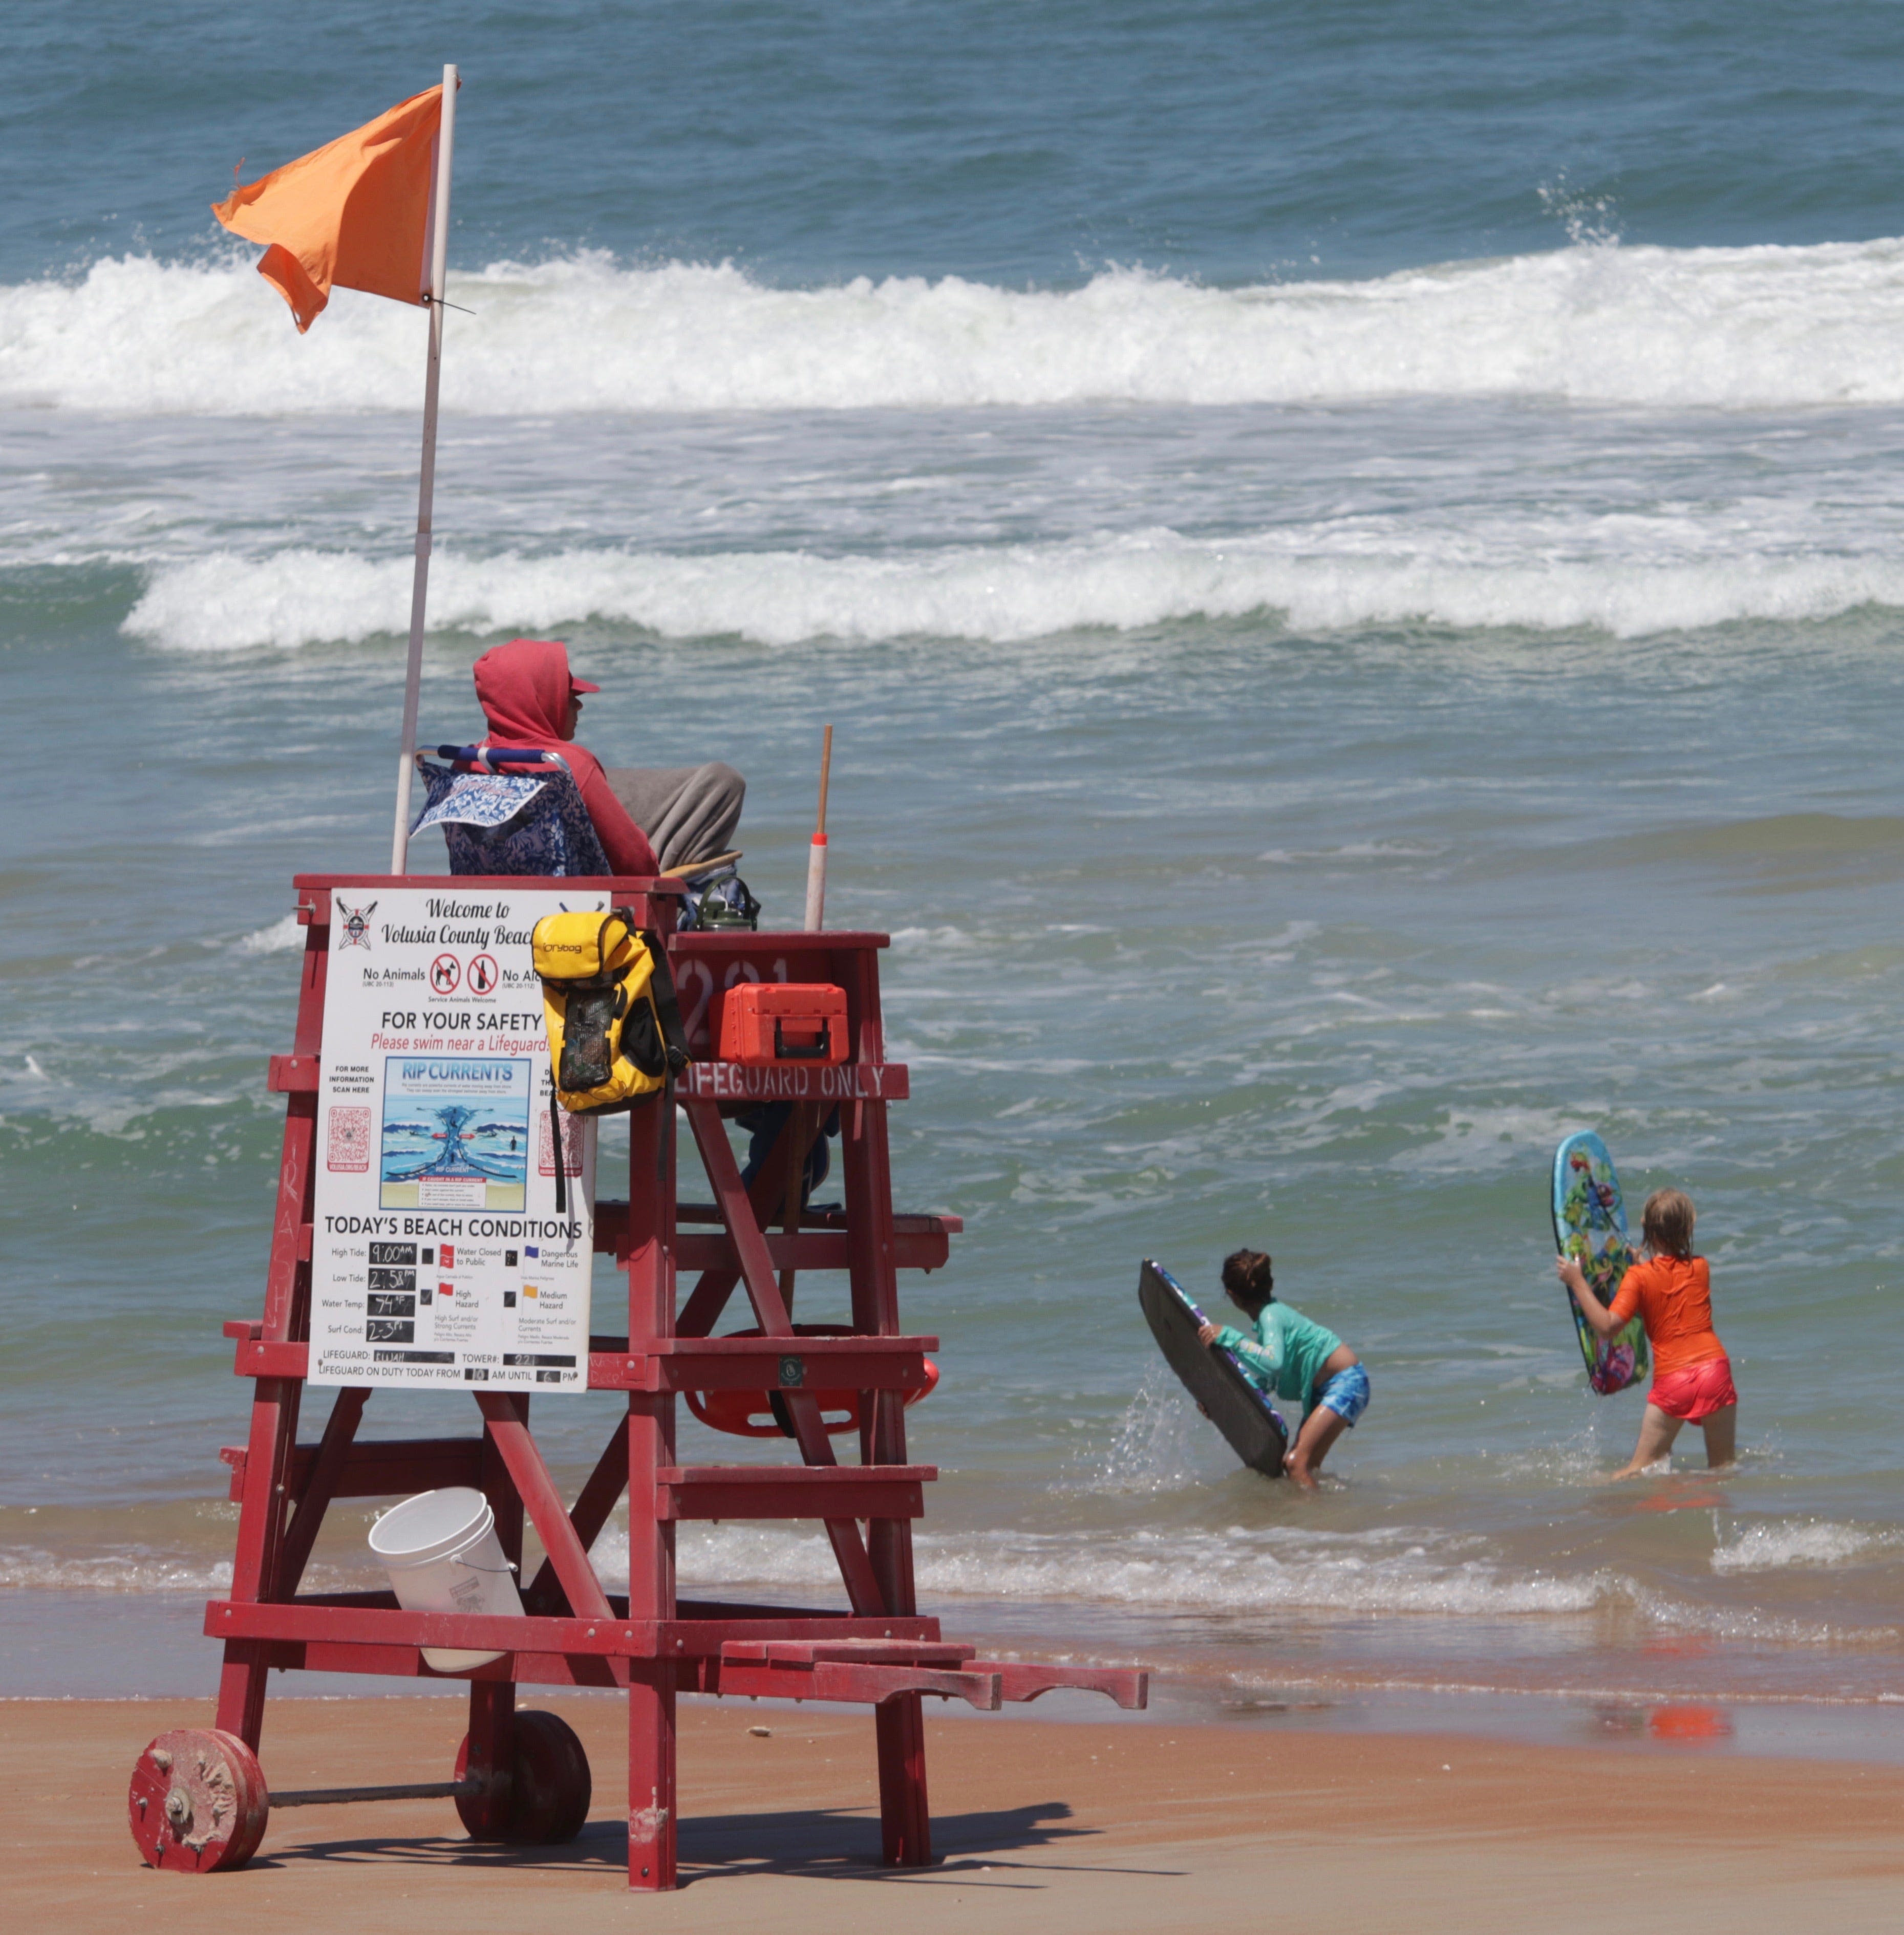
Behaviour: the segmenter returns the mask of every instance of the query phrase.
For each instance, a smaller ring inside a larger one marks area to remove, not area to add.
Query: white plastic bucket
[[[493,1510],[482,1492],[457,1486],[418,1494],[398,1504],[376,1521],[369,1534],[369,1544],[385,1568],[400,1607],[410,1610],[521,1617],[524,1611],[515,1578],[495,1532]],[[425,1647],[422,1656],[434,1671],[450,1673],[467,1671],[504,1656],[502,1652]]]

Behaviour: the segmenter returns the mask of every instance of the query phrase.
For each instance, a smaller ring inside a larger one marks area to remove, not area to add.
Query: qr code
[[[370,1167],[371,1111],[367,1106],[336,1106],[330,1110],[328,1120],[327,1168],[332,1173],[367,1173]]]
[[[578,1118],[564,1113],[562,1117],[565,1175],[576,1176],[581,1175],[582,1123]],[[546,1111],[539,1112],[539,1140],[538,1157],[539,1173],[552,1177],[555,1174],[552,1131],[549,1116]]]

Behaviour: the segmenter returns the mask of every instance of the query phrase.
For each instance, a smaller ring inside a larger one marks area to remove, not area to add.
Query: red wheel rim
[[[128,1792],[128,1822],[135,1843],[148,1866],[176,1871],[200,1873],[234,1869],[246,1863],[261,1841],[269,1815],[269,1792],[256,1757],[243,1740],[231,1734],[211,1729],[180,1729],[162,1734],[150,1743],[135,1765]]]
[[[574,1840],[586,1822],[592,1797],[592,1779],[585,1749],[576,1732],[556,1714],[542,1710],[527,1710],[513,1716],[514,1749],[506,1816],[499,1823],[482,1796],[459,1797],[455,1806],[471,1838],[518,1845],[553,1846]],[[466,1735],[456,1758],[455,1778],[463,1779],[468,1761],[469,1743]]]

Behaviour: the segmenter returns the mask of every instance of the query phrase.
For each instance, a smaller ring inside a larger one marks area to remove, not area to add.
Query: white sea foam
[[[576,549],[541,557],[439,553],[431,568],[431,616],[436,626],[481,634],[553,630],[592,619],[675,638],[737,636],[776,648],[821,637],[860,641],[918,636],[1012,642],[1083,629],[1129,630],[1194,616],[1223,619],[1262,612],[1299,632],[1324,632],[1411,621],[1449,628],[1594,629],[1627,638],[1756,619],[1815,620],[1868,605],[1904,607],[1904,563],[1887,556],[1737,558],[1664,564],[1629,557],[1548,564],[1509,555],[1496,562],[1290,554],[1284,542],[1195,540],[1157,531],[1073,543],[952,548],[873,558],[768,551],[686,555]],[[292,548],[258,559],[223,553],[155,568],[124,629],[156,646],[190,652],[282,648],[400,633],[407,618],[410,560]]]
[[[83,1557],[62,1556],[42,1550],[15,1547],[0,1550],[0,1589],[50,1589],[114,1593],[171,1591],[219,1592],[229,1587],[232,1569],[229,1562],[208,1562],[147,1552],[128,1552]]]
[[[1546,1109],[1509,1106],[1471,1109],[1452,1106],[1442,1111],[1428,1137],[1413,1149],[1393,1158],[1398,1170],[1415,1173],[1472,1174],[1484,1170],[1522,1167],[1555,1146],[1574,1118],[1568,1112]]]
[[[1514,1571],[1485,1556],[1479,1540],[1398,1525],[1356,1534],[1329,1534],[1302,1529],[1135,1530],[1090,1535],[978,1532],[919,1536],[916,1571],[921,1592],[937,1598],[1132,1608],[1150,1615],[1280,1614],[1328,1617],[1414,1616],[1457,1619],[1577,1617],[1616,1608],[1666,1628],[1788,1645],[1896,1642],[1891,1627],[1852,1635],[1837,1627],[1768,1615],[1754,1608],[1696,1606],[1603,1570],[1570,1576]],[[838,1570],[823,1540],[759,1526],[683,1526],[679,1547],[682,1590],[763,1586],[831,1599],[838,1594]],[[0,1589],[122,1594],[224,1592],[231,1583],[229,1561],[134,1547],[77,1556],[20,1544],[0,1549]],[[627,1584],[625,1518],[618,1512],[591,1553],[605,1585],[619,1590]],[[330,1590],[378,1583],[364,1570],[316,1565],[307,1575],[310,1588]],[[1767,1559],[1770,1565],[1840,1563],[1845,1553],[1817,1538],[1805,1557]],[[1845,1534],[1850,1527],[1785,1528]],[[1747,1549],[1785,1549],[1747,1538]]]
[[[134,1547],[81,1556],[63,1556],[37,1547],[0,1547],[0,1589],[68,1591],[116,1595],[162,1592],[216,1593],[229,1589],[232,1576],[231,1562]],[[359,1587],[372,1581],[364,1577],[322,1565],[310,1567],[305,1579],[307,1589],[329,1590]]]
[[[896,953],[938,954],[949,951],[968,951],[984,945],[978,937],[961,929],[947,925],[935,927],[909,926],[894,929],[890,935],[890,945]]]
[[[1374,397],[1530,396],[1646,406],[1767,406],[1904,401],[1904,363],[1890,349],[1904,318],[1904,241],[1676,250],[1592,240],[1545,254],[1428,267],[1374,279],[1216,288],[1133,270],[1108,270],[1069,292],[1012,290],[961,280],[897,278],[799,290],[767,288],[732,266],[621,267],[599,253],[453,276],[450,295],[476,313],[452,315],[444,378],[446,408],[461,415],[775,409],[1329,401]],[[343,290],[308,337],[298,338],[280,299],[240,258],[229,255],[189,264],[132,257],[100,261],[79,280],[44,280],[0,288],[0,400],[86,410],[289,414],[416,407],[425,337],[422,312]]]
[[[1818,1520],[1769,1520],[1748,1524],[1714,1550],[1710,1562],[1714,1571],[1723,1574],[1838,1566],[1897,1544],[1896,1536],[1855,1526]]]
[[[306,932],[295,913],[288,913],[276,922],[244,934],[234,943],[235,951],[246,955],[270,954],[301,948],[305,944]]]
[[[1471,1620],[1577,1618],[1612,1613],[1665,1630],[1787,1647],[1896,1644],[1895,1626],[1850,1627],[1773,1614],[1754,1606],[1712,1606],[1648,1587],[1610,1568],[1570,1574],[1510,1567],[1488,1555],[1485,1541],[1407,1524],[1355,1533],[1324,1533],[1300,1528],[1101,1531],[1088,1535],[1008,1532],[917,1535],[915,1569],[922,1592],[935,1598],[1132,1609],[1148,1616],[1283,1614],[1318,1619],[1401,1617]],[[759,1526],[683,1526],[679,1550],[683,1591],[763,1587],[830,1599],[838,1594],[838,1571],[824,1541]],[[625,1525],[615,1523],[592,1554],[606,1583],[625,1583]]]
[[[1268,849],[1256,856],[1261,862],[1277,865],[1315,863],[1335,864],[1362,860],[1416,859],[1434,857],[1447,851],[1444,846],[1419,841],[1386,840],[1349,843],[1340,846],[1310,850]]]
[[[919,1535],[915,1545],[917,1575],[922,1592],[977,1599],[1074,1602],[1188,1612],[1240,1612],[1275,1609],[1325,1613],[1496,1617],[1583,1614],[1610,1601],[1631,1602],[1633,1589],[1612,1574],[1519,1574],[1482,1556],[1441,1549],[1452,1542],[1405,1526],[1352,1536],[1229,1529],[1221,1533],[1143,1530],[1084,1538],[1018,1532]],[[838,1570],[823,1541],[757,1527],[683,1528],[682,1578],[713,1587],[742,1583],[823,1590],[837,1588]],[[594,1556],[606,1577],[625,1573],[624,1532],[608,1533]]]

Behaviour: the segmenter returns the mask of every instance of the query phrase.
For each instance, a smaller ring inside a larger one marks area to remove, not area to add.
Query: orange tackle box
[[[760,1066],[799,1061],[840,1064],[848,1059],[847,1002],[844,989],[831,985],[742,982],[727,992],[723,1004],[718,1058],[746,1065]]]

